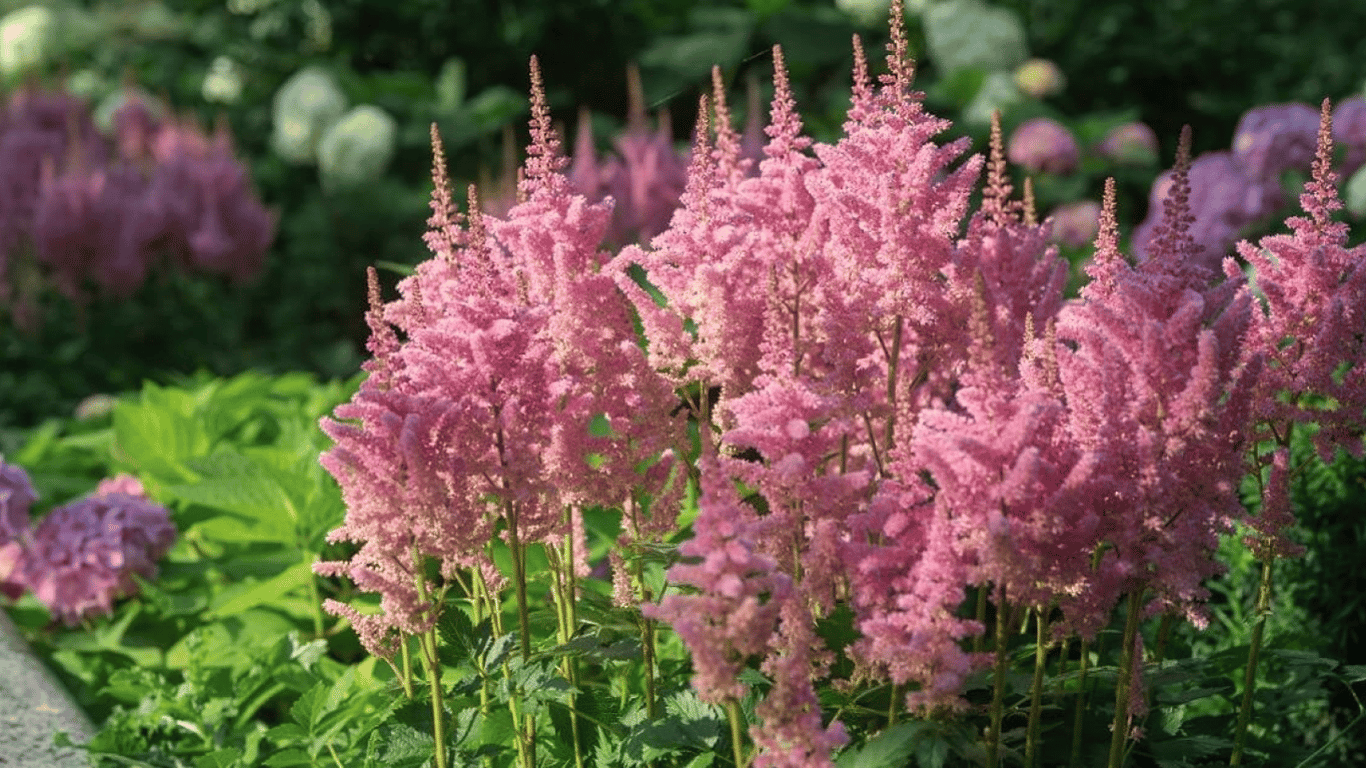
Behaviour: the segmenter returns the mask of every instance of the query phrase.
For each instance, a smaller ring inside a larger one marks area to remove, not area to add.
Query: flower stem
[[[1027,730],[1025,768],[1032,768],[1036,763],[1038,748],[1039,724],[1041,713],[1041,697],[1047,648],[1046,639],[1046,617],[1044,611],[1036,607],[1034,610],[1036,619],[1036,640],[1035,665],[1031,689],[1031,700]]]
[[[1005,684],[1007,655],[1009,611],[1005,586],[1001,585],[995,620],[995,664],[990,728],[988,738],[988,757],[986,765],[990,768],[998,766],[1004,707],[1003,703]]]
[[[1135,640],[1138,631],[1141,606],[1142,587],[1129,594],[1127,615],[1121,657],[1121,668],[1116,688],[1115,711],[1112,729],[1111,747],[1107,764],[1108,768],[1120,768],[1123,762],[1127,737],[1128,710],[1129,696],[1135,672],[1136,660],[1134,652]]]
[[[1258,617],[1251,636],[1247,666],[1244,677],[1244,691],[1235,731],[1235,746],[1230,758],[1229,766],[1240,766],[1252,709],[1253,698],[1256,682],[1256,670],[1267,617],[1270,607],[1272,595],[1272,556],[1268,553],[1262,560],[1261,577],[1256,608]]]
[[[1085,706],[1087,695],[1086,683],[1089,669],[1090,647],[1089,641],[1083,639],[1080,646],[1080,666],[1078,676],[1078,689],[1075,710],[1071,752],[1069,762],[1070,768],[1079,768],[1080,762]]]
[[[732,699],[725,704],[730,727],[733,757],[737,768],[745,768],[746,764],[744,757],[742,739],[743,732],[742,727],[742,718],[739,708],[738,701]]]

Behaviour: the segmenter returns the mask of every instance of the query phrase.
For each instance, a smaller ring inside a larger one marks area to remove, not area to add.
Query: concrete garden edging
[[[84,743],[94,736],[95,729],[86,716],[28,646],[6,613],[0,609],[0,768],[84,768],[90,764],[84,752],[70,748],[60,748],[53,745],[53,735],[64,730],[74,742]]]

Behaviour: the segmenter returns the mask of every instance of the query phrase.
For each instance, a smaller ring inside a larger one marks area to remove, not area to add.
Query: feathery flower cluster
[[[486,551],[492,536],[503,535],[513,542],[559,544],[572,533],[568,508],[585,504],[624,505],[640,487],[652,495],[665,494],[682,422],[671,414],[672,390],[650,367],[636,340],[629,308],[601,267],[606,255],[597,249],[608,227],[611,207],[572,194],[533,58],[532,140],[517,203],[503,220],[481,214],[472,190],[468,219],[455,213],[436,130],[433,210],[426,242],[436,256],[399,284],[400,300],[382,304],[376,278],[371,275],[371,374],[351,402],[339,406],[322,427],[337,443],[321,460],[340,483],[349,512],[330,540],[358,542],[362,549],[348,561],[317,563],[318,574],[350,576],[361,590],[381,594],[381,614],[363,617],[352,607],[329,600],[327,610],[350,617],[370,652],[390,658],[399,635],[424,632],[438,616],[415,578],[426,559],[436,559],[445,578],[473,568],[496,590],[499,578]],[[675,497],[655,497],[651,514],[669,528],[680,484],[675,483]],[[596,437],[589,428],[596,419],[606,420],[611,434]],[[637,527],[648,531],[662,523],[643,520]],[[643,478],[636,470],[641,463],[652,463]]]
[[[1334,126],[1326,99],[1321,111],[1312,176],[1299,200],[1305,215],[1287,219],[1291,233],[1266,236],[1256,245],[1245,241],[1238,244],[1239,253],[1256,269],[1256,289],[1265,297],[1266,313],[1255,313],[1247,345],[1265,358],[1255,416],[1258,440],[1274,440],[1282,448],[1261,460],[1271,468],[1271,481],[1265,489],[1263,515],[1251,522],[1276,553],[1293,551],[1282,532],[1291,521],[1286,476],[1288,433],[1291,423],[1316,421],[1320,428],[1314,439],[1320,454],[1328,461],[1337,447],[1359,456],[1363,453],[1362,433],[1366,432],[1366,339],[1362,329],[1362,308],[1366,306],[1366,245],[1347,248],[1348,228],[1330,217],[1343,206],[1337,194],[1337,176],[1331,168]],[[1326,405],[1314,405],[1315,397],[1330,399]],[[1355,362],[1343,371],[1343,361]]]
[[[318,564],[318,573],[348,576],[381,598],[382,614],[366,616],[335,602],[328,609],[351,617],[369,650],[389,657],[398,635],[427,628],[436,616],[414,577],[424,558],[498,579],[484,549],[495,534],[554,544],[574,535],[568,508],[597,503],[627,510],[623,544],[670,531],[673,497],[659,497],[678,453],[677,387],[686,385],[701,425],[698,516],[663,598],[641,610],[672,625],[692,653],[697,691],[705,701],[734,704],[746,690],[738,675],[754,656],[772,682],[751,729],[756,765],[825,765],[846,736],[839,722],[825,723],[815,692],[834,656],[815,631],[816,621],[847,605],[859,638],[845,649],[858,680],[892,681],[915,711],[964,708],[963,685],[990,660],[963,643],[985,629],[960,611],[970,590],[993,597],[998,618],[1019,607],[1063,611],[1054,635],[1093,638],[1126,595],[1146,614],[1183,615],[1200,626],[1219,535],[1244,516],[1237,494],[1258,420],[1308,418],[1270,403],[1284,391],[1331,397],[1346,429],[1366,411],[1366,350],[1349,322],[1363,301],[1359,253],[1328,218],[1337,202],[1327,118],[1318,133],[1319,165],[1302,201],[1310,218],[1291,220],[1293,232],[1245,249],[1271,308],[1264,314],[1232,259],[1212,270],[1199,224],[1202,205],[1185,133],[1155,230],[1136,264],[1119,250],[1113,181],[1098,211],[1091,281],[1078,301],[1063,301],[1066,265],[1027,205],[1013,200],[998,123],[994,125],[982,209],[966,217],[982,157],[962,158],[967,141],[934,142],[950,124],[927,113],[912,85],[899,7],[893,6],[887,72],[874,84],[856,37],[853,94],[841,140],[820,145],[803,135],[780,49],[774,48],[774,96],[757,176],[746,160],[719,81],[702,103],[680,207],[654,238],[611,255],[598,249],[610,229],[611,205],[576,193],[574,176],[593,177],[586,159],[566,175],[533,62],[533,136],[516,203],[503,218],[482,213],[472,192],[467,219],[453,212],[438,143],[429,260],[398,286],[402,298],[384,305],[372,277],[369,380],[323,427],[338,443],[322,460],[342,485],[349,515],[333,538],[362,545],[350,562]],[[621,552],[612,553],[618,601],[630,598]],[[1285,487],[1284,452],[1269,456],[1272,489]],[[1142,680],[1126,681],[1131,716],[1142,710]],[[646,334],[648,353],[636,345],[631,310]],[[594,438],[590,422],[608,422],[611,435]],[[1324,439],[1347,440],[1329,424]]]
[[[0,463],[0,593],[16,599],[26,588],[48,607],[55,618],[72,627],[94,616],[111,614],[114,600],[138,592],[136,576],[151,580],[157,573],[155,562],[170,549],[177,535],[166,508],[147,499],[137,479],[124,475],[103,481],[92,495],[50,511],[36,526],[29,526],[29,509],[38,497],[22,467]]]
[[[0,207],[0,278],[7,277],[7,265],[27,242],[32,243],[36,269],[45,270],[60,291],[76,302],[87,297],[91,288],[115,296],[128,296],[143,283],[150,269],[163,257],[176,267],[246,280],[259,271],[274,233],[275,219],[252,193],[245,168],[233,158],[231,139],[222,125],[211,138],[189,120],[158,119],[149,106],[133,96],[114,114],[114,136],[108,140],[98,132],[85,105],[74,97],[27,88],[11,96],[0,123],[0,171],[8,181]],[[9,280],[20,283],[13,310],[25,322],[35,322],[36,284],[19,274]]]

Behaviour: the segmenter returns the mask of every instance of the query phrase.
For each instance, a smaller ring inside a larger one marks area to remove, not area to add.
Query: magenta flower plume
[[[360,542],[361,550],[348,562],[318,563],[318,573],[350,576],[362,590],[381,594],[381,615],[361,616],[354,608],[332,602],[327,609],[351,617],[368,649],[380,656],[392,656],[396,634],[424,632],[436,615],[418,590],[417,570],[427,558],[437,561],[447,577],[464,568],[490,569],[485,548],[498,530],[520,542],[560,542],[573,533],[568,506],[584,504],[622,505],[635,493],[662,494],[673,468],[667,455],[642,478],[636,469],[674,446],[682,423],[669,414],[673,389],[652,371],[636,341],[628,307],[611,278],[600,271],[607,254],[597,249],[610,220],[610,206],[572,194],[533,58],[531,143],[516,204],[504,220],[482,215],[472,192],[468,218],[454,211],[439,140],[433,127],[435,189],[426,243],[436,255],[398,285],[401,298],[384,306],[372,271],[368,380],[322,427],[338,444],[321,459],[341,485],[349,513],[330,539]],[[656,526],[673,527],[671,497],[662,497],[652,506]],[[605,419],[611,434],[597,437],[589,428],[596,419]]]
[[[960,309],[976,315],[972,345],[993,362],[997,370],[1013,376],[1024,349],[1026,323],[1039,330],[1047,326],[1061,308],[1068,266],[1055,248],[1047,245],[1050,224],[1031,226],[1023,221],[1023,205],[1012,199],[998,115],[993,115],[989,146],[988,176],[981,208],[969,221],[966,237],[958,244],[954,257],[954,289]]]
[[[1330,218],[1343,205],[1338,195],[1337,176],[1331,169],[1333,142],[1329,101],[1323,102],[1313,174],[1299,200],[1306,215],[1287,219],[1291,233],[1266,236],[1257,244],[1239,243],[1239,252],[1256,270],[1255,285],[1265,298],[1265,312],[1255,312],[1248,343],[1250,352],[1265,359],[1255,417],[1259,438],[1286,444],[1291,423],[1316,421],[1320,428],[1314,439],[1319,452],[1327,461],[1338,446],[1359,457],[1363,451],[1362,433],[1366,430],[1366,344],[1362,337],[1362,307],[1366,305],[1366,246],[1347,247],[1347,226]],[[1288,545],[1282,530],[1290,522],[1287,484],[1277,479],[1284,457],[1261,459],[1272,462],[1272,482],[1268,485],[1262,518],[1251,522],[1276,551],[1284,553]],[[1327,405],[1314,405],[1313,396],[1330,398]]]
[[[642,606],[643,615],[669,623],[690,651],[694,670],[693,684],[700,698],[713,704],[740,700],[747,688],[738,678],[748,656],[767,655],[778,627],[780,611],[792,592],[792,578],[777,570],[775,560],[756,551],[756,544],[746,533],[755,516],[754,510],[741,502],[729,480],[717,465],[704,459],[701,474],[701,495],[693,527],[694,537],[678,547],[681,555],[692,560],[672,566],[666,575],[670,583],[695,590],[696,592],[669,594],[658,603]]]
[[[1106,196],[1107,218],[1090,270],[1096,280],[1083,291],[1081,302],[1065,308],[1059,319],[1057,338],[1074,349],[1058,349],[1059,367],[1074,436],[1083,449],[1102,452],[1106,467],[1118,480],[1115,493],[1094,499],[1102,512],[1100,538],[1114,547],[1105,553],[1096,582],[1083,604],[1064,605],[1075,628],[1087,635],[1099,625],[1120,593],[1152,589],[1151,610],[1183,612],[1197,624],[1203,624],[1202,604],[1207,594],[1200,581],[1222,570],[1213,559],[1218,534],[1242,514],[1238,494],[1253,374],[1241,358],[1241,339],[1250,317],[1250,299],[1238,293],[1242,276],[1230,262],[1223,282],[1196,260],[1197,247],[1190,233],[1189,130],[1183,132],[1173,184],[1147,261],[1130,268],[1113,243],[1112,198]],[[1088,615],[1096,607],[1104,614]]]

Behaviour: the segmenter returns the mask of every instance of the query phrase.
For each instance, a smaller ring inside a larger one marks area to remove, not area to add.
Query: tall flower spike
[[[1124,268],[1124,258],[1119,249],[1118,229],[1116,217],[1116,190],[1114,177],[1106,178],[1099,224],[1099,229],[1095,242],[1095,253],[1086,270],[1092,281],[1082,289],[1082,295],[1089,300],[1098,299],[1114,290],[1120,273]]]
[[[1337,193],[1337,175],[1332,169],[1333,142],[1332,135],[1332,117],[1330,101],[1326,97],[1321,104],[1321,115],[1316,156],[1312,168],[1312,179],[1306,186],[1305,195],[1311,199],[1303,203],[1305,209],[1312,217],[1317,231],[1326,232],[1331,227],[1331,213],[1342,208],[1343,204]]]
[[[810,138],[802,135],[802,121],[797,111],[781,47],[775,44],[773,48],[774,70],[774,86],[775,90],[770,109],[770,124],[765,130],[770,139],[764,149],[765,157],[780,158],[801,151],[811,144]]]
[[[543,81],[537,57],[533,55],[530,60],[531,102],[531,143],[527,150],[528,157],[523,172],[519,172],[518,193],[519,202],[532,196],[539,190],[553,186],[568,184],[559,171],[569,162],[560,152],[560,139],[553,127],[546,99]]]
[[[429,249],[449,262],[453,259],[453,250],[456,246],[457,240],[456,232],[459,225],[460,215],[453,203],[442,143],[437,124],[432,122],[430,132],[433,154],[433,163],[432,170],[434,186],[431,203],[432,213],[428,220],[429,231],[424,234],[424,240]]]
[[[887,44],[889,75],[882,78],[884,83],[894,86],[898,95],[904,94],[910,87],[913,79],[914,69],[908,55],[909,46],[904,24],[904,9],[902,3],[892,2],[889,7],[890,40]]]
[[[1026,177],[1023,184],[1022,201],[1022,210],[1025,224],[1031,227],[1038,226],[1035,197],[1034,193],[1032,180],[1030,177]]]
[[[1191,130],[1189,125],[1184,125],[1180,135],[1170,191],[1163,203],[1163,217],[1155,231],[1149,250],[1152,257],[1144,265],[1153,262],[1152,267],[1182,279],[1189,285],[1202,287],[1209,279],[1209,271],[1199,264],[1199,250],[1189,230],[1195,220],[1190,209]],[[1160,266],[1154,262],[1162,262]]]
[[[715,113],[716,151],[717,166],[724,177],[737,179],[745,173],[740,164],[740,137],[732,125],[722,73],[718,66],[712,66],[712,102]]]
[[[991,221],[999,225],[1005,225],[1014,218],[1010,209],[1009,198],[1013,190],[1009,180],[1002,136],[999,110],[993,110],[991,118],[991,130],[989,144],[989,159],[987,165],[987,183],[983,191],[982,210],[987,213]]]

